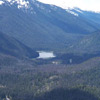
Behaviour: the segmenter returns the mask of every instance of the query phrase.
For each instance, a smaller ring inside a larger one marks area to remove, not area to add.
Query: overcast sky
[[[44,3],[52,4],[63,7],[64,8],[66,8],[71,7],[69,8],[77,7],[82,8],[80,9],[86,10],[99,11],[100,13],[100,0],[37,0]]]

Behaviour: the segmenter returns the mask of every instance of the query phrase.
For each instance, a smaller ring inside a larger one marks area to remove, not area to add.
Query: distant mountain
[[[0,33],[0,54],[3,54],[12,56],[20,58],[26,57],[33,58],[38,57],[38,53],[35,51],[26,46],[17,40],[13,38],[11,38],[11,37],[6,35],[1,32]]]
[[[0,30],[5,33],[9,35],[14,37],[28,46],[32,48],[43,49],[52,49],[65,47],[66,45],[69,46],[70,44],[75,42],[80,39],[81,36],[80,35],[88,34],[95,31],[99,29],[99,27],[97,23],[91,20],[89,20],[85,17],[77,16],[76,15],[71,13],[66,10],[56,6],[44,4],[39,2],[35,0],[26,0],[28,1],[23,0],[23,2],[19,2],[22,0],[2,0],[2,4],[0,6]],[[79,35],[76,35],[77,34]]]
[[[100,25],[100,12],[86,11],[82,10],[78,8],[72,8],[74,9],[69,9],[66,11],[70,11],[68,12],[77,16],[79,16],[83,18],[87,19],[87,21],[92,21],[90,22],[95,23],[99,25]]]

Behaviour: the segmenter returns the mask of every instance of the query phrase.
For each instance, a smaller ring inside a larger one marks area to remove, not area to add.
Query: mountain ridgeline
[[[3,3],[5,4],[0,5],[0,30],[5,33],[13,37],[22,42],[26,45],[32,48],[40,49],[55,50],[55,49],[57,50],[60,48],[68,48],[73,45],[77,43],[81,39],[83,38],[83,35],[91,34],[93,32],[99,30],[99,23],[96,23],[100,20],[99,18],[100,14],[97,14],[97,17],[92,20],[92,14],[89,12],[85,13],[87,12],[81,10],[82,13],[81,13],[76,10],[72,10],[73,12],[78,14],[78,16],[74,16],[76,15],[70,13],[65,9],[63,9],[59,7],[51,5],[41,3],[41,2],[34,0],[33,1],[29,0],[28,1],[29,3],[28,8],[22,7],[24,8],[18,8],[18,4],[16,3],[12,4],[12,6],[9,2]],[[94,15],[95,17],[95,13],[93,13]],[[90,19],[88,18],[91,17]],[[96,20],[95,22],[93,21]],[[97,18],[98,16],[98,20]]]

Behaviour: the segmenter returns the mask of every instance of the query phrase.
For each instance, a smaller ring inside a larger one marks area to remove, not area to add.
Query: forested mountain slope
[[[13,56],[22,58],[25,57],[33,58],[38,57],[38,53],[34,50],[31,49],[23,44],[17,40],[13,38],[11,38],[11,37],[6,35],[1,32],[0,33],[0,53],[3,54]]]
[[[31,1],[31,0],[26,1],[28,2],[27,6],[25,6],[19,7],[22,5],[20,5],[16,2],[13,3],[12,0],[10,1],[5,0],[3,4],[1,5],[0,6],[0,30],[5,33],[9,35],[14,37],[32,48],[45,49],[64,47],[65,45],[69,45],[72,43],[73,43],[79,39],[80,35],[77,36],[76,34],[88,34],[95,31],[99,29],[98,24],[95,23],[85,17],[79,16],[72,14],[66,10],[56,6],[44,4],[39,2],[35,0]]]
[[[100,31],[95,31],[97,32],[94,32],[91,34],[87,36],[86,36],[74,45],[73,44],[72,48],[69,48],[71,49],[69,50],[74,49],[75,52],[79,51],[84,53],[88,52],[86,53],[91,53],[91,54],[95,53],[99,53],[100,55]]]

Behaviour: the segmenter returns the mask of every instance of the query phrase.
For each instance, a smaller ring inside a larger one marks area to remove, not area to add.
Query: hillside
[[[69,50],[74,49],[75,52],[81,51],[79,52],[83,53],[81,52],[86,53],[92,53],[90,54],[95,53],[99,53],[100,55],[100,31],[95,31],[97,32],[93,32],[92,34],[86,36],[81,40],[74,45],[72,46],[74,47],[70,48],[71,49]]]
[[[35,1],[28,0],[29,4],[28,7],[30,8],[21,7],[23,8],[18,8],[18,4],[16,2],[11,5],[11,3],[6,1],[4,4],[0,5],[0,29],[1,31],[14,37],[22,42],[28,46],[32,48],[45,49],[52,49],[65,47],[65,45],[69,46],[72,42],[73,43],[81,38],[79,34],[88,34],[97,30],[98,29],[98,25],[90,20],[91,21],[87,21],[87,18],[84,18],[80,16],[76,16],[70,13],[66,10],[56,6],[44,4],[34,0]]]
[[[42,65],[38,65],[36,66],[29,62],[23,61],[17,62],[19,61],[13,58],[13,64],[9,63],[8,64],[4,64],[0,62],[1,67],[0,68],[0,98],[1,100],[5,98],[5,97],[7,94],[10,99],[19,100],[28,100],[26,99],[35,100],[57,100],[55,99],[62,100],[59,98],[63,98],[64,96],[64,100],[68,99],[69,100],[75,100],[75,98],[78,100],[100,100],[100,87],[99,85],[100,81],[99,76],[100,78],[100,57],[96,58],[94,58],[87,61],[81,64],[71,65],[62,65],[64,64],[58,65],[52,64]],[[7,58],[11,59],[10,57]]]
[[[34,58],[38,56],[38,53],[35,51],[26,46],[17,40],[13,38],[11,38],[11,37],[6,35],[1,32],[0,33],[0,53],[2,54],[9,55],[22,58],[25,57]]]

